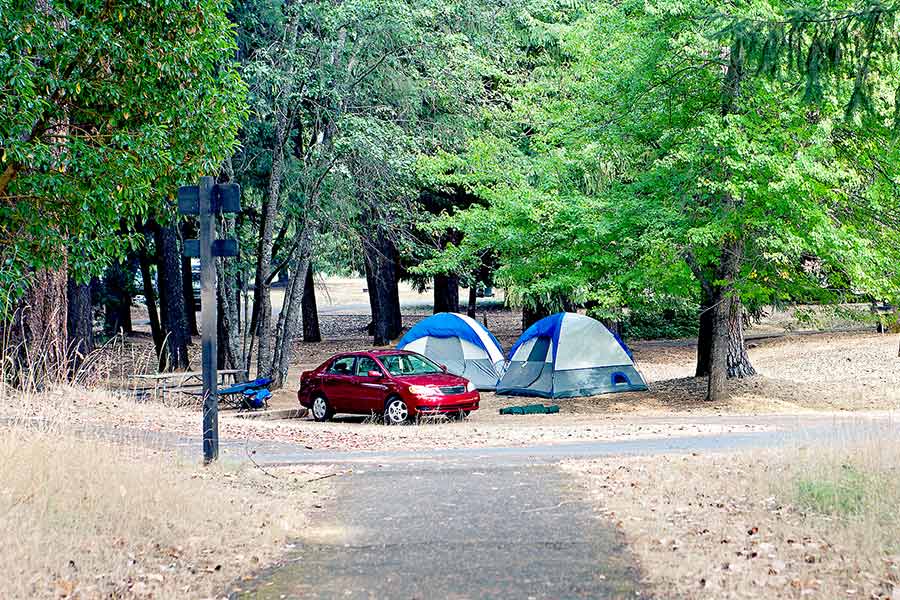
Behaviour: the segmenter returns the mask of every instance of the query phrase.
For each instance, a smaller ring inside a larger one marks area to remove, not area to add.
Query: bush
[[[622,318],[621,329],[623,337],[630,340],[639,339],[675,339],[696,337],[699,329],[698,313],[699,309],[695,303],[675,299],[669,301],[649,303],[632,309]]]

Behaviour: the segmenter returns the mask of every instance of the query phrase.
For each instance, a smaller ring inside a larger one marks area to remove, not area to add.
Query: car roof
[[[365,350],[344,352],[334,355],[334,358],[347,357],[355,357],[367,355],[379,356],[396,355],[404,355],[417,354],[411,351],[396,349],[373,349],[371,350]]]

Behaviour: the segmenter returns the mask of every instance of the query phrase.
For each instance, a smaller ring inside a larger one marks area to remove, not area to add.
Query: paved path
[[[333,539],[326,543],[304,543],[287,565],[262,575],[255,590],[235,597],[261,599],[299,598],[346,599],[390,598],[395,599],[531,598],[536,599],[634,597],[638,572],[621,540],[610,526],[596,519],[587,503],[573,501],[559,470],[549,465],[480,468],[473,462],[460,467],[365,471],[340,480],[336,493],[339,504],[316,525]]]
[[[607,456],[660,454],[683,452],[712,452],[811,443],[856,436],[863,432],[869,435],[900,435],[900,417],[888,412],[874,412],[862,414],[832,415],[692,416],[640,417],[641,422],[647,425],[658,423],[723,425],[737,432],[744,425],[764,426],[767,430],[754,432],[635,438],[619,441],[600,440],[527,446],[448,448],[424,450],[352,451],[323,451],[283,442],[222,440],[221,445],[222,456],[227,460],[247,461],[250,451],[256,463],[263,465],[322,464],[376,465],[393,469],[420,468],[424,463],[435,466],[470,463],[515,466],[525,464],[555,464],[568,459],[587,459]],[[198,454],[200,441],[196,439],[181,438],[176,442],[186,454]]]

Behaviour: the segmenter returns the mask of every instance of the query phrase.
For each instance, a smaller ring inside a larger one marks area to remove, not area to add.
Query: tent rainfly
[[[624,343],[601,323],[587,316],[571,313],[559,313],[540,320],[525,331],[510,351],[508,367],[497,387],[497,393],[502,394],[556,398],[585,396],[613,392],[643,390],[647,389],[646,383],[635,367],[630,351]]]
[[[452,313],[438,313],[421,321],[411,328],[399,342],[396,348],[417,352],[447,367],[449,372],[466,378],[480,390],[495,390],[504,365],[504,356],[498,340],[483,326],[469,316]]]

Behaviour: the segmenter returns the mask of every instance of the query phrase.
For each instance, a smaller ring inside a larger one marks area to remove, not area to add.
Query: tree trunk
[[[434,276],[433,284],[434,300],[433,313],[449,312],[459,313],[459,279],[457,275],[453,274],[439,274]]]
[[[548,316],[551,314],[549,308],[541,304],[534,306],[527,305],[523,307],[522,316],[522,330],[523,332],[539,320]]]
[[[743,378],[753,376],[756,372],[749,359],[743,328],[744,320],[744,313],[740,297],[736,294],[732,296],[726,322],[728,346],[726,364],[727,378]]]
[[[366,280],[366,289],[369,300],[370,307],[371,319],[367,329],[367,334],[371,336],[375,336],[375,324],[381,319],[380,312],[381,308],[378,302],[378,296],[374,289],[376,285],[373,266],[370,262],[368,253],[366,252],[364,258],[364,264]]]
[[[272,151],[268,190],[262,206],[260,222],[260,235],[257,253],[257,265],[254,284],[254,294],[251,324],[251,334],[258,336],[257,357],[257,373],[269,373],[273,370],[271,285],[275,227],[279,209],[285,157],[285,146],[291,129],[289,106],[275,106],[274,143]],[[285,44],[287,55],[291,56],[297,40],[299,20],[299,11],[294,11],[286,27]],[[294,82],[293,73],[293,63],[289,62],[287,66],[286,87],[279,96],[290,99]]]
[[[9,344],[3,354],[12,361],[11,379],[14,385],[24,389],[41,389],[50,384],[65,381],[67,373],[67,300],[68,282],[66,274],[67,269],[65,262],[58,270],[38,270],[33,273],[31,283],[13,319],[12,330],[4,336],[3,342]]]
[[[138,250],[138,256],[143,285],[143,290],[150,323],[151,333],[157,358],[159,358],[163,350],[164,336],[157,307],[157,297],[153,282],[153,277],[151,269],[151,262],[148,250],[149,242],[149,230],[144,228],[144,239]]]
[[[91,295],[90,283],[78,283],[70,277],[67,284],[67,321],[68,343],[69,369],[70,373],[75,374],[85,359],[94,349],[93,326],[93,309]]]
[[[220,367],[234,369],[248,369],[241,350],[240,288],[237,275],[234,269],[228,268],[227,261],[219,260],[216,262],[217,276],[218,336],[217,350],[218,354],[217,360]],[[235,236],[234,218],[221,217],[217,225],[217,232],[220,239],[231,238]],[[246,371],[243,378],[248,378]]]
[[[398,253],[393,243],[385,233],[379,229],[372,238],[365,243],[366,264],[368,289],[373,322],[372,332],[375,346],[383,346],[388,344],[402,332],[402,318],[399,300],[398,277]]]
[[[704,292],[700,308],[698,337],[697,340],[697,360],[696,364],[695,377],[701,377],[708,376],[710,372],[711,353],[715,320],[715,301],[713,297]]]
[[[37,372],[51,381],[63,381],[66,373],[67,325],[67,267],[65,262],[58,270],[41,270],[35,274],[34,283],[27,295],[30,308],[27,319],[28,339],[31,345],[30,352],[34,358],[40,354],[43,367]]]
[[[156,239],[159,260],[159,282],[161,302],[164,306],[163,328],[166,336],[165,345],[167,352],[163,352],[161,356],[167,356],[166,364],[161,364],[161,370],[186,369],[189,363],[187,349],[189,338],[182,285],[181,262],[175,225],[158,227]]]
[[[283,306],[276,325],[275,345],[273,359],[273,368],[269,375],[273,380],[272,387],[278,389],[284,385],[293,356],[293,344],[302,325],[302,299],[307,278],[302,274],[308,272],[310,261],[309,248],[311,243],[310,228],[307,224],[298,223],[293,246],[294,250],[288,260],[290,272],[296,274],[290,278],[286,288]]]
[[[712,326],[712,340],[707,400],[712,401],[720,401],[726,397],[726,379],[747,377],[755,374],[746,351],[743,329],[743,310],[740,298],[734,288],[734,283],[738,275],[743,257],[743,243],[739,240],[733,240],[725,244],[720,261],[720,267],[717,279],[722,283],[714,288],[714,314]]]
[[[121,332],[125,334],[132,334],[131,307],[132,302],[131,287],[131,272],[122,264],[117,262],[109,265],[103,280],[104,286],[104,332],[108,335],[116,335]]]
[[[477,283],[473,282],[469,288],[467,311],[467,314],[469,317],[474,319],[476,317],[477,303]]]
[[[712,336],[712,342],[710,350],[710,367],[708,377],[707,401],[719,402],[726,397],[726,391],[728,343],[728,323],[731,306],[731,294],[718,293],[713,311]]]
[[[303,341],[308,343],[321,342],[321,335],[318,316],[314,284],[313,269],[311,263],[307,270],[302,301]]]

